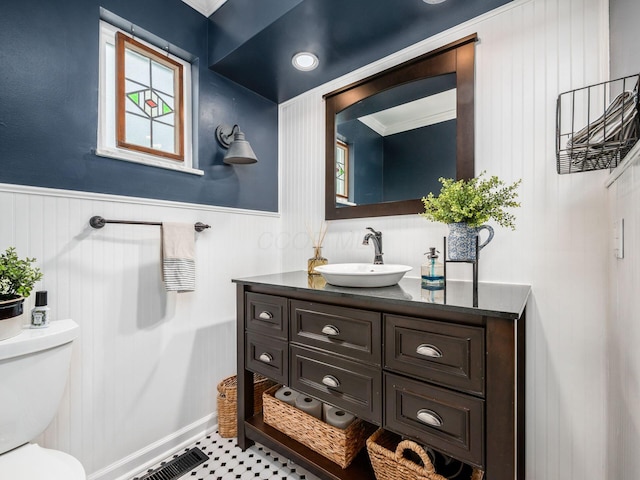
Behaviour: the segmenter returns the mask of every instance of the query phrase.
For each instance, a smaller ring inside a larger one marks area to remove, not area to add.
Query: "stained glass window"
[[[169,158],[179,161],[184,161],[182,117],[182,65],[121,33],[116,33],[117,107],[117,146]]]
[[[348,196],[348,183],[349,185],[348,171],[349,151],[348,146],[344,142],[338,141],[336,145],[336,196],[347,198]]]

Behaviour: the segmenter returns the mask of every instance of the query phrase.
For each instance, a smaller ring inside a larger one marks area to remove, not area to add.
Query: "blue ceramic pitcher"
[[[478,252],[488,244],[494,238],[494,231],[492,227],[488,225],[482,225],[478,227],[472,227],[463,222],[448,224],[449,230],[449,235],[447,239],[447,251],[449,260],[462,261],[476,261],[476,239],[482,229],[487,230],[489,234],[488,238],[482,243],[478,243]]]

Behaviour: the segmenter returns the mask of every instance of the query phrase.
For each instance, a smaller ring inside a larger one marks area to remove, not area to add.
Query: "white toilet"
[[[0,342],[0,478],[14,480],[86,480],[85,470],[78,460],[66,453],[41,447],[31,441],[44,431],[55,415],[66,385],[71,357],[72,341],[78,336],[79,326],[72,320],[52,321],[49,327],[42,329],[24,329],[19,335]]]

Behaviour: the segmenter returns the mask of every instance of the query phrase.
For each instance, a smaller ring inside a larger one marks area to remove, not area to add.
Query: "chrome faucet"
[[[383,260],[382,241],[382,232],[376,231],[370,227],[366,228],[372,232],[367,234],[366,234],[363,240],[363,245],[369,245],[369,240],[373,240],[375,256],[374,257],[374,264],[384,264]]]

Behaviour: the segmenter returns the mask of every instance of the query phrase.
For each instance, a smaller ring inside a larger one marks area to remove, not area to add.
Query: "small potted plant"
[[[515,216],[505,209],[519,207],[520,203],[516,201],[518,196],[517,188],[521,184],[521,179],[508,186],[495,175],[484,179],[484,170],[479,176],[468,180],[438,179],[442,184],[441,192],[437,197],[432,193],[422,199],[425,209],[420,215],[430,220],[447,224],[449,228],[449,235],[447,239],[447,247],[450,260],[467,261],[475,261],[477,252],[489,243],[493,239],[494,233],[492,226],[483,224],[491,218],[499,225],[515,230]],[[490,233],[486,241],[479,245],[476,252],[476,245],[478,234],[484,228]]]
[[[19,259],[15,247],[9,247],[5,252],[0,254],[0,341],[20,333],[21,324],[19,318],[23,311],[23,305],[25,298],[29,296],[36,282],[42,278],[42,273],[39,268],[32,266],[36,259],[30,258]]]

